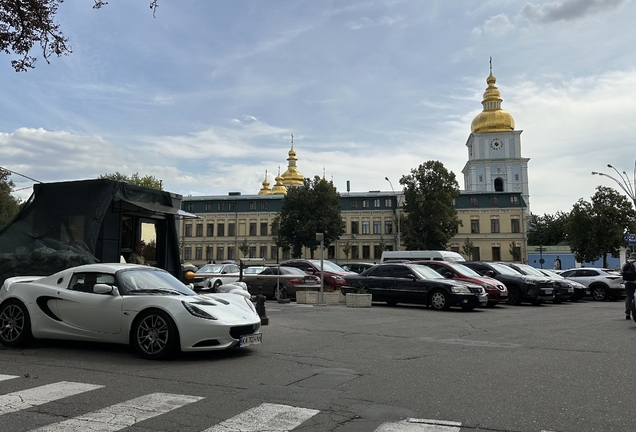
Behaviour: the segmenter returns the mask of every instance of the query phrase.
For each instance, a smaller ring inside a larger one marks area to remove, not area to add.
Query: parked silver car
[[[594,300],[600,301],[604,301],[608,299],[617,300],[625,296],[625,286],[620,273],[607,268],[591,268],[580,268],[570,269],[562,272],[561,276],[580,283],[586,286],[590,289],[590,294]]]

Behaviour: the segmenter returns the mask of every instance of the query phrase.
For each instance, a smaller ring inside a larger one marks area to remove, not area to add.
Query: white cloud
[[[625,4],[627,0],[556,0],[539,5],[532,3],[526,3],[520,12],[520,16],[535,24],[546,24],[561,21],[574,21],[582,19],[586,17],[615,10]]]
[[[513,25],[505,14],[501,13],[486,20],[483,26],[473,28],[472,33],[478,35],[485,34],[495,36],[503,36],[507,34],[514,29]]]

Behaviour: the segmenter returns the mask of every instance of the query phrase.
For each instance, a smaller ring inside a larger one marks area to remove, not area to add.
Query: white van
[[[414,251],[383,251],[381,258],[381,262],[394,261],[405,261],[428,260],[448,261],[452,262],[465,261],[463,256],[456,252],[442,250],[438,251],[430,251],[416,250]]]

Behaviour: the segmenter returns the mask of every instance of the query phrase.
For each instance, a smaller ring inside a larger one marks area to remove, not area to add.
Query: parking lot
[[[85,383],[99,387],[90,399],[77,397],[69,402],[2,415],[1,431],[26,431],[83,413],[98,411],[129,400],[160,392],[180,396],[183,406],[135,425],[138,430],[200,431],[250,413],[256,431],[272,410],[301,415],[302,423],[291,429],[307,431],[476,431],[626,431],[635,429],[632,389],[636,323],[624,319],[622,302],[583,301],[575,303],[511,306],[506,305],[466,312],[459,309],[442,312],[421,306],[375,304],[370,308],[324,307],[266,302],[270,324],[263,327],[263,345],[217,353],[185,354],[172,361],[156,362],[140,359],[125,348],[100,344],[38,341],[25,350],[0,349],[0,372],[17,378],[0,381],[0,397],[8,393],[64,381]],[[405,419],[418,419],[419,424],[405,423]]]

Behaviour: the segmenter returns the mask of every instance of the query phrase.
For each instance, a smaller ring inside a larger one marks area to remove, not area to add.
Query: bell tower
[[[529,210],[528,170],[527,165],[529,158],[521,157],[521,130],[515,130],[515,123],[513,117],[501,108],[502,99],[499,90],[496,85],[496,79],[492,72],[492,58],[490,64],[490,73],[486,80],[487,86],[482,101],[483,111],[474,118],[471,125],[471,132],[466,143],[468,150],[468,161],[462,170],[464,177],[464,187],[466,191],[483,192],[520,192],[527,206],[527,213]]]

